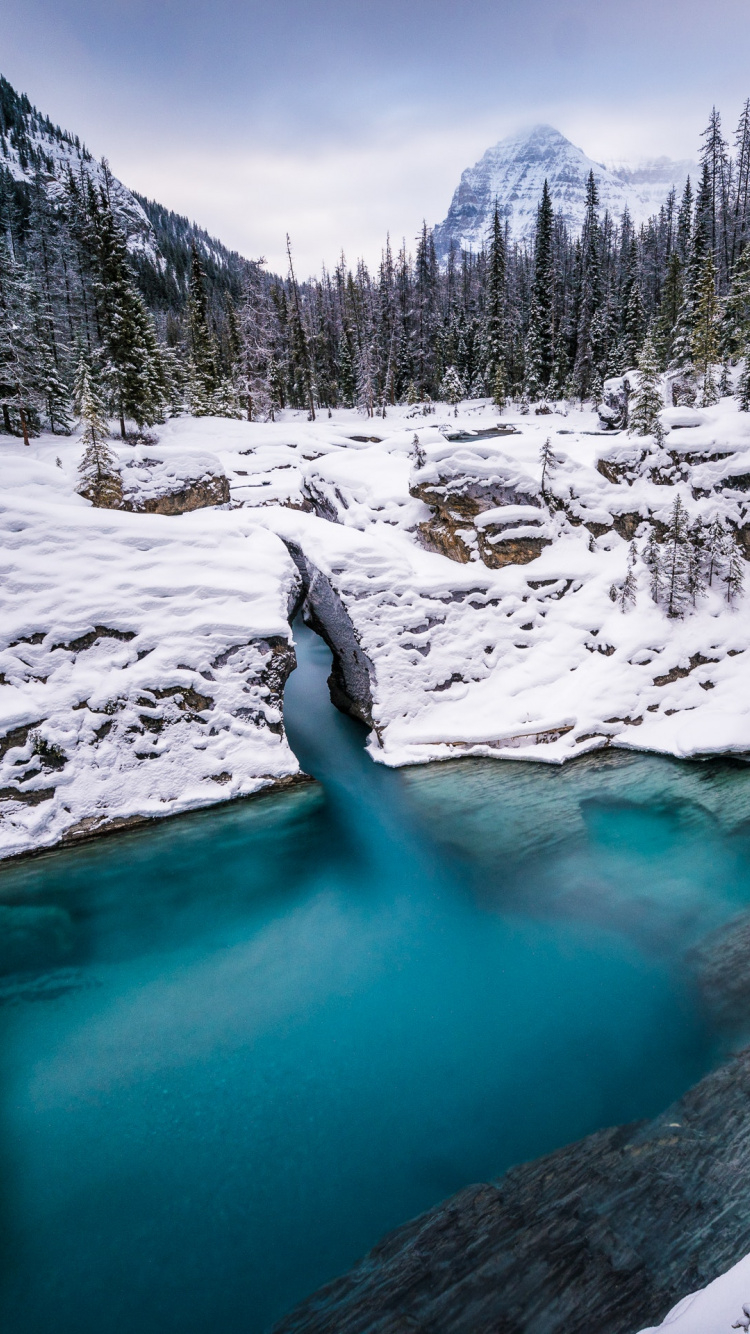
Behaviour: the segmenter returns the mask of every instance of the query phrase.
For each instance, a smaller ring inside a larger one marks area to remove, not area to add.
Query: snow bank
[[[45,466],[37,460],[15,460],[9,471],[29,471],[26,490],[4,493],[0,508],[0,856],[44,846],[105,825],[172,813],[254,791],[299,772],[281,726],[281,687],[292,660],[287,610],[298,576],[285,548],[270,532],[256,528],[251,514],[202,511],[177,518],[96,510],[77,498],[64,496],[54,467],[47,499],[39,498]]]
[[[684,1297],[668,1314],[660,1325],[641,1330],[639,1334],[653,1334],[664,1329],[670,1334],[730,1334],[733,1329],[747,1330],[750,1325],[750,1254],[702,1290]]]
[[[600,427],[591,412],[503,413],[484,400],[442,420],[414,408],[392,409],[385,421],[345,410],[311,423],[299,412],[265,424],[208,418],[174,420],[159,428],[151,445],[114,442],[126,488],[140,510],[164,494],[219,478],[230,500],[188,516],[96,511],[76,493],[80,441],[45,435],[29,447],[4,439],[0,455],[5,553],[0,699],[0,736],[27,733],[3,755],[1,848],[6,852],[53,842],[85,821],[94,822],[176,810],[244,792],[297,771],[279,722],[288,601],[296,578],[290,550],[325,581],[334,649],[341,625],[366,664],[370,753],[381,763],[400,765],[473,754],[561,762],[595,748],[615,745],[682,756],[750,752],[750,595],[730,608],[716,586],[686,619],[670,621],[649,597],[646,571],[639,565],[637,606],[623,615],[609,595],[626,577],[628,544],[649,518],[664,523],[678,491],[692,518],[720,516],[750,538],[750,419],[727,400],[691,415],[699,424],[671,430],[663,447]],[[555,457],[542,486],[540,448],[548,439]],[[434,550],[434,528],[446,545]]]

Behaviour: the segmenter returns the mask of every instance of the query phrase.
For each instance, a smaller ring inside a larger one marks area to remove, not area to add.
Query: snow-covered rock
[[[390,409],[386,421],[343,410],[312,423],[293,411],[268,424],[207,418],[171,420],[150,445],[116,444],[119,466],[135,508],[209,478],[224,479],[214,507],[183,515],[95,510],[77,494],[80,440],[45,436],[25,447],[8,439],[0,452],[6,550],[0,695],[0,738],[27,728],[22,745],[6,749],[0,783],[6,794],[0,843],[6,852],[53,841],[78,824],[172,811],[245,791],[297,771],[280,728],[280,679],[288,665],[288,604],[294,588],[306,599],[306,613],[333,647],[335,700],[369,724],[371,757],[392,766],[471,754],[563,761],[592,749],[618,745],[678,755],[750,751],[750,593],[729,607],[718,584],[683,620],[670,620],[650,598],[646,568],[636,565],[637,605],[624,614],[610,597],[627,575],[628,543],[651,525],[661,535],[678,492],[692,519],[722,516],[750,551],[750,418],[727,399],[699,412],[699,425],[670,432],[664,444],[598,428],[592,411],[525,416],[478,400],[435,426],[408,408]],[[548,439],[554,457],[542,486],[540,450]]]
[[[60,471],[40,461],[21,459],[15,472],[27,470],[38,484],[19,493],[4,489],[0,515],[2,570],[0,592],[0,855],[8,855],[111,827],[251,793],[299,773],[283,731],[281,701],[284,680],[294,662],[288,616],[299,578],[283,544],[244,513],[199,512],[179,518],[98,510],[58,486],[43,486],[45,466],[56,484]]]

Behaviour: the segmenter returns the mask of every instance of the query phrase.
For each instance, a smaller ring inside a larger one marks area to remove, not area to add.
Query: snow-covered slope
[[[81,184],[88,178],[98,187],[105,186],[109,193],[114,209],[126,235],[129,250],[148,259],[157,266],[162,263],[152,226],[142,207],[133,194],[100,163],[95,160],[78,138],[62,130],[34,108],[25,96],[17,94],[4,79],[0,79],[0,166],[9,171],[14,180],[30,184],[38,180],[52,201],[59,197],[70,174]]]
[[[168,814],[256,791],[299,773],[281,723],[281,690],[293,662],[287,613],[299,579],[283,544],[245,512],[205,510],[176,517],[94,509],[73,493],[71,479],[40,440],[29,458],[4,445],[0,520],[0,855],[10,855],[116,825]]]
[[[684,756],[720,752],[750,754],[750,590],[729,606],[718,582],[684,619],[671,619],[650,599],[647,569],[637,561],[637,605],[622,613],[609,594],[625,581],[629,539],[665,522],[677,493],[694,519],[720,515],[749,546],[750,418],[726,398],[711,410],[665,410],[666,442],[662,449],[615,431],[601,431],[592,412],[524,416],[478,401],[456,418],[402,407],[368,423],[351,410],[311,423],[295,412],[269,425],[219,419],[173,419],[151,445],[117,445],[127,504],[137,511],[158,504],[158,489],[214,508],[154,513],[95,510],[75,492],[80,441],[47,436],[25,446],[7,440],[0,454],[4,558],[0,613],[0,848],[4,854],[53,842],[72,831],[141,814],[162,814],[252,790],[297,770],[281,730],[281,687],[288,666],[289,606],[305,593],[308,616],[334,647],[336,701],[369,723],[372,759],[394,766],[471,754],[561,762],[593,749],[617,745]],[[542,492],[539,450],[549,436],[556,460]]]
[[[487,150],[478,163],[464,171],[445,220],[435,228],[435,242],[439,258],[445,259],[452,241],[460,247],[477,251],[486,239],[496,204],[503,219],[507,218],[511,236],[520,239],[532,236],[545,177],[549,186],[555,211],[561,212],[569,228],[577,232],[583,223],[587,179],[592,169],[598,185],[601,208],[619,218],[626,207],[637,224],[657,212],[672,185],[680,189],[693,164],[662,158],[633,169],[621,165],[611,168],[595,162],[558,131],[547,125],[538,125],[527,131],[508,137]]]
[[[660,1325],[641,1331],[640,1334],[656,1334],[660,1331],[665,1331],[669,1334],[730,1334],[734,1330],[747,1331],[750,1326],[750,1254],[704,1288],[683,1298],[668,1314]]]

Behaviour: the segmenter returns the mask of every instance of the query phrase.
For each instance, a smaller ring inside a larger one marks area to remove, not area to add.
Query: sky
[[[386,234],[411,246],[424,218],[432,225],[444,217],[461,172],[504,135],[539,121],[551,122],[596,161],[636,161],[662,155],[694,159],[712,104],[719,106],[726,131],[734,131],[744,99],[750,96],[750,0],[504,0],[203,0],[1,0],[0,72],[52,120],[82,137],[127,185],[198,221],[226,244],[280,272],[285,266],[285,234],[290,233],[298,271],[305,275],[334,264],[340,252],[376,263]]]

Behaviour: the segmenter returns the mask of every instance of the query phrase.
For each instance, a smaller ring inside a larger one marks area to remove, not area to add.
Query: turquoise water
[[[396,773],[374,766],[362,751],[364,732],[327,703],[328,651],[302,626],[299,667],[286,690],[290,739],[318,783],[19,865],[0,874],[0,1101],[2,1280],[0,1323],[15,1334],[240,1334],[259,1334],[297,1300],[356,1260],[383,1232],[466,1184],[611,1123],[656,1113],[710,1067],[726,1040],[702,1013],[685,955],[694,941],[750,903],[750,770],[726,765],[689,766],[636,756],[604,757],[563,769],[473,761]]]

